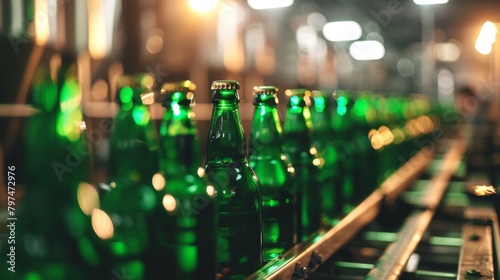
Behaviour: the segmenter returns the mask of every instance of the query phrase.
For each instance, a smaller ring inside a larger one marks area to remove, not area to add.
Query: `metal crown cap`
[[[276,94],[280,91],[279,90],[277,87],[273,86],[255,86],[253,89],[253,93],[254,95],[259,94]]]
[[[299,95],[310,96],[311,94],[311,92],[309,90],[305,89],[287,89],[285,92],[286,95],[289,96],[294,96]]]
[[[164,83],[162,86],[161,93],[164,94],[166,93],[181,92],[185,93],[190,92],[196,90],[196,84],[189,80],[185,80],[181,81]]]
[[[214,81],[211,86],[211,90],[230,89],[235,89],[233,90],[240,89],[240,87],[239,83],[235,80],[216,80],[218,81]]]

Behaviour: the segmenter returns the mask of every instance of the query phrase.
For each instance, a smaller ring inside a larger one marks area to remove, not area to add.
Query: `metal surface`
[[[487,203],[478,203],[466,209],[463,216],[471,223],[464,225],[463,233],[464,247],[461,251],[459,273],[461,279],[471,279],[463,276],[468,276],[466,271],[473,270],[479,271],[481,276],[476,279],[500,279],[500,234],[497,214],[491,204]]]
[[[366,279],[399,279],[403,271],[434,216],[435,210],[442,200],[449,183],[450,179],[458,167],[465,148],[464,141],[459,137],[452,145],[445,155],[440,167],[440,171],[432,177],[427,186],[424,190],[424,194],[418,204],[423,210],[415,210],[406,220],[403,227],[398,234],[398,240],[388,246],[384,253],[379,259],[375,266],[369,273]]]
[[[442,144],[444,153],[435,164],[430,178],[426,180],[416,180],[433,159],[435,150],[423,149],[388,179],[364,201],[334,227],[324,232],[320,231],[288,251],[280,258],[268,264],[246,279],[309,279],[313,280],[334,279],[381,279],[385,280],[406,279],[422,280],[435,279],[499,279],[500,261],[498,255],[500,251],[500,241],[498,221],[495,210],[490,201],[480,197],[475,197],[465,189],[472,182],[464,181],[465,177],[457,176],[466,147],[465,138],[460,138]],[[392,209],[384,209],[387,203],[395,205]]]
[[[425,168],[429,163],[432,158],[432,149],[425,148],[418,153],[410,160],[387,179],[383,183],[380,188],[376,190],[336,225],[332,228],[326,231],[320,231],[314,234],[307,240],[298,244],[286,252],[279,258],[270,262],[257,271],[246,278],[247,280],[256,279],[304,279],[313,272],[328,258],[343,246],[365,226],[373,221],[379,213],[384,196],[395,197],[407,187]]]
[[[456,171],[459,165],[466,148],[465,142],[463,138],[459,137],[453,143],[441,162],[440,169],[435,176],[431,178],[429,185],[424,191],[423,195],[417,203],[420,207],[431,209],[436,209],[440,205],[451,178]]]
[[[396,242],[390,244],[373,269],[367,275],[366,279],[373,280],[383,279],[388,280],[395,279],[399,279],[410,258],[430,223],[434,214],[433,210],[428,209],[423,211],[417,211],[407,219],[403,228],[398,234],[399,237]]]
[[[494,279],[493,268],[493,254],[492,231],[490,225],[481,225],[467,224],[463,226],[462,237],[463,242],[460,255],[460,263],[458,274],[458,279],[471,279],[471,277],[476,277],[479,279]]]
[[[313,235],[307,240],[295,246],[291,249],[284,253],[282,257],[272,261],[247,278],[247,280],[254,279],[304,279],[316,269],[325,259],[329,257],[349,240],[363,227],[370,222],[377,216],[382,196],[379,192],[374,192],[348,215],[329,231],[322,233],[321,231]]]
[[[391,203],[407,188],[409,184],[417,178],[424,170],[429,164],[434,154],[434,149],[429,147],[425,147],[420,151],[405,164],[400,168],[391,176],[387,179],[381,184],[380,189],[384,196],[386,201]]]

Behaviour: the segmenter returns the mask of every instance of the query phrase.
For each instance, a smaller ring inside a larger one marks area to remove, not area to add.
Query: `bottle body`
[[[277,87],[254,87],[254,103],[255,107],[251,131],[249,162],[259,179],[262,187],[263,229],[263,252],[264,262],[270,261],[277,257],[295,244],[297,239],[296,230],[297,215],[296,210],[296,199],[293,190],[293,181],[294,169],[282,151],[282,131],[276,106],[277,96],[276,98]]]
[[[312,92],[313,102],[311,106],[311,119],[313,126],[311,138],[313,146],[317,149],[318,155],[323,160],[323,164],[320,170],[320,180],[322,184],[321,193],[324,218],[323,222],[327,225],[331,226],[338,220],[342,210],[341,191],[342,174],[339,171],[338,154],[339,152],[336,143],[336,138],[333,132],[331,124],[331,117],[332,95],[328,92],[316,90]]]
[[[146,258],[146,279],[153,279],[161,275],[175,279],[215,279],[217,263],[216,254],[216,226],[217,222],[215,213],[216,209],[214,200],[215,190],[207,186],[206,181],[197,175],[188,174],[168,178],[165,189],[157,191],[157,206],[149,216],[148,222],[149,234],[149,249]]]
[[[207,144],[207,160],[205,166],[205,171],[210,185],[215,187],[219,219],[217,235],[217,245],[219,266],[218,271],[229,279],[239,279],[253,272],[262,265],[262,192],[260,183],[255,173],[249,164],[246,154],[246,144],[238,106],[239,99],[237,90],[239,86],[236,81],[217,81],[212,84],[213,95],[211,100],[214,104]]]
[[[26,121],[26,168],[25,172],[26,180],[25,194],[20,202],[14,201],[14,211],[10,213],[10,218],[17,218],[8,224],[15,227],[16,237],[1,243],[1,252],[8,256],[1,266],[0,279],[22,279],[26,278],[41,279],[86,279],[95,272],[100,259],[92,242],[90,220],[86,215],[88,209],[79,204],[79,190],[91,186],[86,183],[88,172],[88,154],[86,138],[81,125],[84,121],[80,106],[81,92],[74,65],[74,60],[70,57],[63,57],[57,78],[51,78],[47,71],[40,80],[33,85],[34,105],[39,110]],[[8,170],[15,175],[22,169],[12,165]],[[15,267],[8,262],[14,258]],[[18,186],[9,183],[16,191]],[[11,252],[11,246],[16,248]]]
[[[120,106],[110,140],[108,192],[101,197],[101,208],[92,212],[92,223],[95,233],[102,241],[107,250],[109,258],[105,271],[112,276],[114,271],[139,279],[144,279],[145,272],[144,255],[148,247],[148,225],[147,217],[156,206],[156,195],[152,185],[152,179],[158,167],[156,130],[150,119],[149,107],[141,102],[145,94],[152,94],[149,87],[141,83],[152,76],[139,74],[139,75],[120,77],[119,84],[118,101]]]
[[[262,195],[257,187],[258,180],[247,161],[241,160],[222,164],[207,163],[205,169],[210,183],[213,183],[217,194],[218,217],[217,246],[219,267],[219,271],[223,274],[227,273],[236,279],[241,276],[250,274],[259,268],[262,264]]]
[[[217,219],[214,187],[208,185],[203,173],[198,173],[201,163],[199,142],[195,119],[190,105],[191,101],[193,84],[188,81],[165,84],[163,90],[174,86],[165,93],[164,105],[166,109],[161,125],[159,138],[160,156],[160,173],[154,176],[153,185],[157,194],[157,206],[149,218],[150,240],[150,248],[147,255],[147,278],[154,278],[167,273],[169,278],[191,280],[202,279],[215,279],[217,266],[216,245],[216,231]]]
[[[308,108],[306,105],[306,98],[308,91],[302,90],[287,90],[286,94],[290,96],[284,126],[284,137],[283,150],[285,154],[290,160],[295,170],[295,191],[297,195],[297,205],[299,218],[298,229],[299,240],[304,239],[312,233],[319,229],[321,225],[322,213],[321,189],[320,185],[319,176],[321,160],[317,155],[317,150],[311,144],[311,125],[309,115]]]

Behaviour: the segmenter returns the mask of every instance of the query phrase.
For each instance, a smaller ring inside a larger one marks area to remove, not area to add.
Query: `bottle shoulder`
[[[217,191],[227,191],[235,193],[238,191],[244,193],[248,192],[253,193],[260,193],[261,189],[260,181],[259,179],[247,160],[241,160],[239,161],[228,162],[223,164],[215,164],[207,163],[205,167],[205,174],[209,183],[214,185]]]
[[[259,179],[263,189],[263,193],[266,194],[266,189],[273,188],[286,188],[293,183],[293,178],[295,170],[284,154],[281,158],[275,159],[270,159],[258,158],[250,160],[250,164]]]

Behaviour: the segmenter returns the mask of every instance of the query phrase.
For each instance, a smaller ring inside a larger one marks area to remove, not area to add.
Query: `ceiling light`
[[[368,40],[364,41],[357,41],[352,43],[349,48],[349,52],[352,57],[356,60],[375,60],[383,58],[385,54],[385,49],[382,43],[378,41],[372,40]]]
[[[415,4],[420,5],[428,5],[443,4],[448,3],[448,0],[413,0]]]
[[[360,38],[362,34],[362,30],[360,26],[357,22],[353,21],[339,21],[337,22],[330,22],[326,23],[323,27],[323,34],[327,40],[332,41],[349,41],[356,40]]]
[[[189,3],[192,9],[198,12],[203,13],[209,12],[213,10],[217,7],[218,3],[218,0],[190,0]]]
[[[497,33],[497,29],[496,24],[489,21],[488,21],[483,24],[483,25],[476,41],[475,46],[476,50],[482,54],[485,55],[490,53],[492,49],[492,44],[495,42]]]
[[[287,7],[292,5],[294,1],[292,0],[247,0],[248,4],[251,8],[256,9],[270,9]]]

